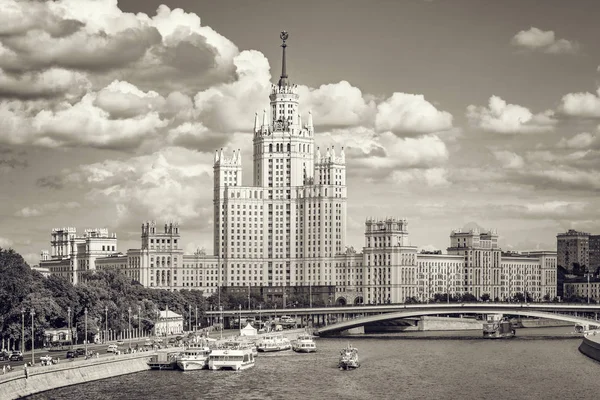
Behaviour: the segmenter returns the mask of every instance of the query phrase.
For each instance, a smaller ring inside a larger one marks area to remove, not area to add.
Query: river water
[[[107,399],[323,399],[517,399],[591,399],[600,397],[600,364],[577,351],[582,339],[570,334],[572,327],[519,329],[516,338],[505,340],[482,340],[480,332],[422,332],[376,335],[347,338],[317,338],[318,353],[300,354],[289,351],[279,353],[259,354],[255,367],[244,371],[149,371],[58,389],[28,397],[28,399],[65,399],[74,400]],[[351,371],[337,370],[338,353],[349,342],[360,350],[361,368]]]

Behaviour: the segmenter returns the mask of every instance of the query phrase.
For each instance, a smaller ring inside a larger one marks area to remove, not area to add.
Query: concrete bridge
[[[327,334],[362,326],[370,322],[383,321],[406,318],[413,318],[428,315],[473,314],[484,314],[497,313],[538,317],[566,321],[582,325],[586,330],[591,325],[600,325],[596,320],[600,311],[600,305],[596,304],[570,303],[506,303],[474,302],[470,303],[395,304],[383,305],[371,305],[305,308],[269,309],[239,309],[218,311],[214,310],[205,312],[208,319],[214,322],[219,319],[227,320],[250,317],[264,319],[276,318],[285,315],[312,321],[313,325],[327,325],[319,329],[320,333]],[[586,314],[595,318],[586,318]]]
[[[316,333],[322,336],[347,331],[358,333],[364,332],[364,325],[371,323],[431,315],[470,314],[506,314],[550,319],[571,322],[575,325],[579,325],[585,330],[600,327],[600,323],[597,319],[597,314],[600,310],[598,305],[536,303],[522,304],[498,303],[463,303],[461,304],[426,304],[406,305],[400,310],[396,307],[376,314],[359,316],[347,319],[319,328]],[[595,314],[595,319],[577,315],[579,313],[591,313]]]

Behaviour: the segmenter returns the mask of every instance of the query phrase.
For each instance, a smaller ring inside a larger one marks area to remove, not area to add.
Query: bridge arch
[[[453,307],[447,307],[420,309],[408,309],[400,311],[371,315],[343,321],[319,328],[316,333],[320,335],[326,335],[362,326],[369,323],[421,316],[434,315],[463,314],[506,314],[550,319],[570,322],[581,325],[588,328],[592,326],[600,327],[600,321],[574,316],[527,309],[528,308],[516,307],[514,309],[487,307],[471,307],[459,306]]]

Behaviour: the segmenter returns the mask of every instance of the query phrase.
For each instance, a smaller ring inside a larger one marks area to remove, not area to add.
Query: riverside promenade
[[[0,376],[0,399],[5,400],[17,399],[21,397],[65,386],[73,385],[142,371],[149,369],[147,361],[157,351],[148,351],[131,354],[124,354],[98,358],[85,359],[76,359],[72,361],[64,361],[56,365],[27,367],[27,376],[23,367]]]

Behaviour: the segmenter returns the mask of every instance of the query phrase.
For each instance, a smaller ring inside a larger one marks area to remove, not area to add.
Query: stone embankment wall
[[[423,316],[418,323],[419,331],[433,331],[476,330],[483,330],[483,323],[484,322],[470,318],[456,318]]]
[[[542,318],[537,319],[535,318],[515,318],[510,321],[518,328],[526,328],[549,327],[574,326],[574,323],[570,322],[550,319]]]
[[[0,375],[0,399],[5,400],[17,399],[21,397],[61,387],[67,386],[143,371],[149,369],[147,362],[153,352],[143,352],[134,354],[113,356],[96,359],[68,361],[62,361],[58,364],[49,366],[38,366],[28,368],[29,375],[27,379],[23,370],[19,369],[4,375]]]
[[[600,331],[594,331],[591,333],[587,333],[584,337],[582,342],[579,347],[579,351],[585,355],[597,361],[600,361]]]

